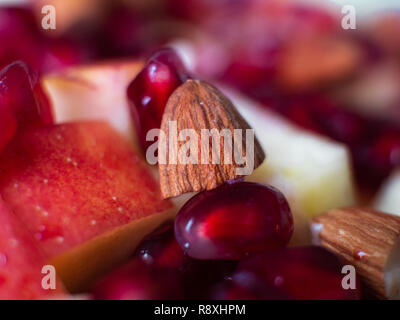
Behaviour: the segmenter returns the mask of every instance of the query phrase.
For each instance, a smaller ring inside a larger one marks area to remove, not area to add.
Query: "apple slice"
[[[52,106],[56,123],[83,120],[103,120],[108,122],[131,142],[136,146],[136,136],[132,126],[129,110],[126,92],[129,83],[143,67],[143,62],[136,60],[131,61],[105,62],[87,66],[80,66],[67,69],[60,73],[46,76],[42,80],[42,84],[44,91],[48,97]]]
[[[266,161],[250,175],[246,180],[272,185],[281,190],[288,199],[294,215],[295,225],[294,243],[302,243],[309,242],[308,222],[311,217],[330,209],[355,204],[355,193],[348,150],[345,146],[314,134],[309,133],[296,127],[277,115],[254,102],[235,93],[228,92],[228,94],[242,115],[254,129],[255,133],[266,153]]]
[[[56,267],[67,288],[74,292],[88,285],[92,279],[106,271],[130,255],[140,240],[166,219],[170,218],[174,213],[173,203],[161,199],[159,187],[149,168],[132,149],[130,145],[105,122],[80,122],[26,130],[16,135],[0,156],[0,192],[6,202],[15,213],[27,226],[46,255]]]
[[[42,286],[42,280],[45,274],[42,274],[42,268],[47,264],[44,256],[38,249],[32,236],[17,218],[9,209],[0,196],[0,226],[1,230],[0,235],[0,300],[23,299],[23,300],[40,299],[50,299],[63,294],[63,289],[61,283],[56,283],[56,289],[44,289]]]
[[[400,170],[397,170],[392,174],[382,186],[375,201],[374,207],[378,210],[388,213],[394,214],[396,215],[400,215],[400,196],[399,198],[400,190]]]

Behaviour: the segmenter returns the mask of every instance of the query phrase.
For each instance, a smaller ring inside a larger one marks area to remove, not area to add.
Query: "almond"
[[[258,141],[254,136],[254,132],[229,100],[215,87],[203,81],[189,80],[177,88],[168,100],[164,113],[160,130],[165,133],[165,143],[159,143],[159,168],[161,190],[164,198],[173,197],[185,193],[213,189],[227,181],[239,178],[250,173],[264,161],[265,155]],[[191,136],[188,141],[184,134],[190,132]],[[188,145],[193,148],[187,149]],[[160,155],[163,155],[163,162]]]
[[[314,243],[319,244],[334,252],[356,268],[357,272],[361,279],[367,292],[382,299],[400,299],[400,245],[399,241],[400,229],[400,217],[395,216],[376,211],[366,208],[354,208],[349,208],[335,209],[325,213],[313,219],[311,227],[314,237]]]

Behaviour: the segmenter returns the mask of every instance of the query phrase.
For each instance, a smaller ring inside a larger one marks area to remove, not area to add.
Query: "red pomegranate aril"
[[[183,299],[182,286],[180,280],[177,274],[171,270],[165,269],[154,268],[137,259],[133,259],[132,261],[112,272],[107,276],[98,282],[91,291],[95,299],[106,300],[143,300],[166,299]]]
[[[313,246],[306,247],[296,247],[267,251],[247,258],[241,261],[237,269],[232,278],[233,284],[252,290],[254,287],[259,288],[260,285],[272,286],[280,290],[291,299],[360,299],[361,295],[360,282],[356,278],[356,289],[344,289],[342,285],[342,281],[345,275],[341,273],[342,269],[344,265],[338,257],[329,251],[321,247]]]
[[[289,241],[293,232],[293,218],[288,203],[283,194],[275,188],[255,183],[243,182],[238,182],[224,185],[212,190],[199,193],[189,200],[180,210],[175,221],[175,235],[180,246],[192,258],[201,259],[238,260],[250,253],[285,247]]]
[[[36,75],[32,72],[26,64],[22,62],[15,62],[4,68],[0,73],[0,110],[8,109],[15,117],[19,128],[38,126],[52,123],[53,121],[50,105],[42,91]]]
[[[214,285],[222,281],[225,277],[230,276],[237,266],[237,262],[233,261],[220,261],[198,260],[190,258],[185,254],[176,241],[174,233],[173,223],[172,221],[165,224],[144,239],[135,252],[134,257],[139,259],[151,268],[156,268],[162,270],[167,269],[179,276],[183,283],[184,292],[185,298],[194,299],[202,299],[210,296],[210,292]]]
[[[161,268],[170,268],[175,270],[178,272],[182,271],[187,258],[175,239],[173,227],[173,221],[164,224],[144,239],[135,252],[134,256],[137,257],[149,266],[153,266]]]
[[[384,172],[388,173],[395,167],[400,164],[400,130],[386,130],[377,136],[372,142],[370,149],[370,155],[371,159],[376,165],[376,167],[380,169]]]
[[[159,51],[151,57],[144,68],[129,85],[127,93],[130,104],[131,115],[136,123],[136,127],[138,131],[139,140],[144,151],[155,142],[150,141],[146,141],[146,136],[149,130],[156,128],[160,128],[164,109],[168,99],[172,92],[186,80],[187,76],[182,63],[177,55],[172,49],[167,48]]]

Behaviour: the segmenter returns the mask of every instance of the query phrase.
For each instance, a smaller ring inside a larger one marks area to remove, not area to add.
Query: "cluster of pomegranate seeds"
[[[228,297],[230,293],[235,294],[238,292],[246,292],[256,296],[263,286],[267,287],[266,293],[275,291],[283,297],[285,296],[292,299],[347,299],[345,300],[359,299],[361,295],[360,283],[356,280],[356,289],[343,289],[342,282],[344,275],[341,273],[343,264],[337,256],[322,247],[312,246],[308,247],[296,247],[277,250],[266,251],[242,260],[232,278],[232,282],[226,290]]]
[[[53,119],[50,105],[38,81],[37,77],[29,68],[25,63],[19,62],[15,62],[4,68],[0,73],[0,122],[5,124],[0,126],[0,149],[11,139],[16,131],[24,128],[49,124],[53,123]]]
[[[293,218],[288,204],[283,194],[274,188],[255,183],[243,182],[239,182],[231,184],[224,185],[210,191],[205,191],[191,198],[178,213],[175,224],[175,230],[177,241],[185,252],[190,256],[197,259],[240,259],[250,253],[271,249],[282,248],[288,243],[293,232]]]
[[[164,109],[169,97],[175,89],[183,83],[188,77],[187,73],[178,55],[171,48],[166,48],[158,51],[150,58],[144,68],[129,85],[127,93],[130,104],[131,113],[136,125],[140,142],[144,151],[154,142],[146,140],[146,136],[149,130],[156,128],[160,128]]]
[[[289,208],[283,196],[275,189],[254,183],[236,182],[200,194],[192,198],[179,212],[175,224],[175,235],[172,221],[165,224],[142,241],[131,262],[111,274],[98,283],[92,291],[97,299],[148,299],[152,298],[175,299],[185,298],[194,299],[269,299],[273,300],[292,299],[359,299],[361,294],[360,282],[356,279],[356,289],[344,289],[342,269],[344,265],[336,255],[321,247],[314,246],[285,248],[293,229],[293,223]],[[191,228],[199,235],[190,239],[190,246],[196,250],[199,255],[194,258],[185,253],[189,248],[185,245],[181,248],[182,231],[190,233]],[[225,258],[234,259],[230,261]]]

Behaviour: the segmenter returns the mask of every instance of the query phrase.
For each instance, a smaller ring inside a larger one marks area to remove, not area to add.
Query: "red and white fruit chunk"
[[[245,182],[238,182],[224,185],[212,190],[201,192],[189,200],[180,210],[175,221],[175,233],[177,241],[183,250],[190,256],[197,259],[218,259],[237,260],[251,253],[258,252],[265,250],[285,247],[289,241],[293,232],[293,218],[287,200],[277,189],[260,184]]]
[[[143,65],[141,61],[135,60],[127,61],[114,61],[101,63],[93,65],[73,67],[56,74],[44,76],[42,80],[42,84],[44,91],[48,97],[51,105],[54,111],[55,122],[60,123],[85,120],[101,120],[106,121],[110,124],[136,147],[136,138],[129,112],[128,101],[126,95],[126,91],[129,83],[137,74],[141,69]]]
[[[269,251],[248,257],[241,261],[236,271],[232,277],[232,282],[228,284],[227,297],[238,294],[242,295],[262,298],[271,296],[276,299],[315,299],[319,300],[344,299],[349,300],[360,299],[361,293],[360,284],[357,277],[355,280],[355,289],[344,289],[342,282],[345,275],[341,273],[344,265],[338,257],[324,248],[315,246],[309,246],[307,247],[295,247]]]
[[[47,264],[44,255],[39,250],[32,236],[25,228],[25,227],[9,209],[0,196],[0,293],[0,300],[23,299],[23,300],[40,299],[50,299],[62,294],[63,291],[61,283],[56,283],[56,289],[45,290],[42,286],[42,280],[45,274],[42,274],[42,268]]]
[[[55,264],[57,270],[69,289],[74,290],[91,277],[100,273],[132,253],[136,246],[142,238],[164,220],[171,217],[173,207],[171,203],[161,199],[158,183],[153,177],[149,169],[126,141],[105,122],[81,122],[30,129],[17,134],[0,156],[0,193],[13,211],[27,226],[48,258]]]
[[[24,62],[15,62],[4,68],[0,73],[0,152],[17,131],[25,128],[39,126],[52,123],[53,121],[51,109],[42,91],[36,75],[29,68]]]
[[[381,188],[375,201],[375,208],[384,212],[391,213],[391,214],[400,215],[400,199],[399,195],[400,189],[400,170],[396,170],[386,181]]]

